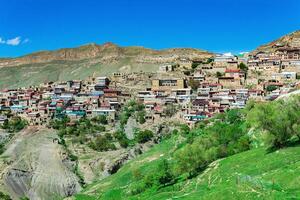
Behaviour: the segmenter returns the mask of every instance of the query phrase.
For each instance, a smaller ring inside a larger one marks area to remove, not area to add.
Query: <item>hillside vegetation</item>
[[[124,166],[115,174],[105,179],[89,185],[82,193],[75,196],[76,200],[95,199],[271,199],[296,198],[300,196],[299,179],[299,154],[300,150],[299,143],[299,125],[300,115],[299,111],[300,97],[294,97],[287,100],[265,103],[249,103],[245,110],[232,110],[218,116],[204,123],[200,123],[195,129],[190,130],[185,125],[173,132],[170,137],[162,139],[161,143],[155,146],[149,151]]]

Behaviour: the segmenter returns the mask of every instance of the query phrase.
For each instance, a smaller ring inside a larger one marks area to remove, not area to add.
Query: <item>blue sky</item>
[[[300,0],[294,0],[163,0],[61,0],[3,0],[0,4],[1,8],[0,17],[0,57],[14,57],[41,50],[51,50],[66,47],[73,47],[92,42],[100,44],[109,41],[124,46],[143,46],[158,49],[173,47],[190,47],[204,49],[216,52],[236,52],[252,50],[259,45],[273,40],[287,33],[300,29]]]

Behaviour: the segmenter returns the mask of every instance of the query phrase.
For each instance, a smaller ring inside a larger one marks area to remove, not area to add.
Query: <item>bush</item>
[[[176,114],[177,110],[176,106],[172,104],[168,104],[164,109],[163,112],[167,117],[171,117]]]
[[[16,116],[18,117],[13,117],[7,121],[5,121],[1,128],[5,129],[6,130],[11,133],[16,132],[18,132],[25,128],[27,125],[28,124],[26,120],[22,119],[23,118]]]
[[[136,112],[143,112],[144,110],[144,105],[136,102],[137,101],[131,100],[125,105],[124,105],[121,113],[119,117],[120,118],[120,122],[121,126],[124,126],[127,122],[130,117]],[[138,119],[139,122],[143,122],[143,120],[139,121],[141,119]]]
[[[271,92],[277,89],[277,86],[272,85],[268,85],[266,88],[267,91],[270,92]]]
[[[116,131],[113,135],[115,139],[116,138],[119,143],[121,147],[126,148],[128,147],[129,143],[129,141],[124,132],[119,130],[120,131]]]
[[[188,83],[188,84],[192,89],[193,90],[197,90],[200,85],[200,82],[193,79],[190,79]]]
[[[108,140],[107,137],[103,136],[97,136],[95,140],[91,142],[90,142],[89,146],[93,149],[97,151],[103,151],[114,150],[116,149],[115,145]]]
[[[95,123],[97,123],[104,124],[104,125],[108,123],[107,118],[105,115],[98,115],[100,116],[93,117],[91,120]]]
[[[0,199],[3,200],[11,200],[13,199],[9,197],[11,196],[5,194],[2,192],[0,192]]]
[[[231,110],[219,116],[212,120],[212,124],[209,126],[198,126],[198,128],[191,131],[187,128],[189,127],[182,126],[181,131],[183,136],[186,136],[188,144],[182,148],[176,151],[174,156],[175,162],[175,166],[179,174],[187,173],[189,178],[193,177],[206,168],[208,164],[209,164],[215,160],[221,158],[241,152],[250,149],[250,143],[249,138],[247,134],[247,130],[243,114],[240,110]]]
[[[136,136],[136,141],[139,143],[144,143],[148,141],[150,141],[153,136],[153,132],[149,130],[145,130],[143,131],[139,131],[137,132],[135,138]]]
[[[137,120],[140,124],[144,124],[146,122],[145,117],[145,111],[139,111],[137,114],[137,119],[139,120]]]
[[[158,171],[157,175],[158,179],[158,182],[164,186],[169,183],[170,183],[174,180],[174,176],[171,169],[169,164],[167,160],[165,159],[161,160],[158,166]]]
[[[133,172],[133,175],[136,181],[131,185],[130,189],[130,193],[133,195],[139,194],[152,187],[158,187],[156,188],[167,186],[165,185],[175,183],[174,176],[170,167],[170,165],[166,159],[161,159],[163,160],[160,160],[157,166],[153,171],[149,172],[145,175],[141,174],[140,170],[136,168]]]
[[[252,107],[247,116],[247,121],[249,126],[259,129],[268,133],[266,140],[269,146],[269,150],[273,150],[292,145],[295,141],[299,143],[300,141],[300,108],[299,110],[300,102],[300,96],[295,96],[285,100],[275,101],[267,103],[259,103]]]

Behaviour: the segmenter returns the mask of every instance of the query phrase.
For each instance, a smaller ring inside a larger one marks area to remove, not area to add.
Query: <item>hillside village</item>
[[[158,72],[115,72],[107,77],[90,77],[86,80],[74,80],[58,82],[49,82],[36,86],[25,88],[8,89],[0,91],[0,110],[8,111],[27,120],[30,125],[46,125],[51,119],[67,116],[75,120],[84,116],[90,118],[100,115],[106,115],[110,123],[115,123],[118,119],[118,114],[124,103],[130,99],[134,99],[145,106],[146,113],[145,119],[151,122],[166,117],[173,117],[191,126],[197,122],[232,108],[244,108],[247,101],[251,99],[258,101],[274,100],[279,96],[290,92],[299,88],[300,58],[300,48],[285,46],[276,43],[276,51],[272,52],[259,51],[254,53],[238,55],[218,54],[208,59],[198,60],[191,60],[187,58],[181,58],[175,63],[167,63],[160,66]],[[4,115],[0,115],[0,123],[4,123],[8,118]]]
[[[190,188],[189,181],[197,182],[195,192],[203,191],[197,189],[200,177],[205,176],[208,170],[214,171],[222,161],[233,156],[249,152],[256,156],[256,148],[260,148],[261,158],[267,158],[263,154],[271,149],[278,150],[298,144],[300,140],[299,133],[299,98],[293,96],[300,91],[300,31],[296,31],[249,53],[231,54],[215,54],[202,50],[183,48],[160,50],[153,50],[140,47],[120,47],[112,43],[87,45],[76,48],[34,53],[20,58],[10,58],[0,60],[1,75],[0,88],[0,197],[8,193],[14,200],[22,197],[52,199],[74,196],[79,200],[89,198],[96,199],[100,196],[106,199],[130,199],[136,195],[137,199],[143,195],[164,194],[165,189],[176,193]],[[234,187],[242,188],[236,179],[245,175],[231,175],[227,180],[220,180],[220,183],[230,180]],[[203,188],[217,183],[211,183],[210,174],[207,179],[200,181]],[[249,195],[242,190],[241,197]],[[296,158],[291,158],[289,162],[297,162]],[[274,191],[274,182],[272,177],[272,191]],[[234,189],[239,195],[240,189]],[[252,196],[258,193],[249,192]],[[89,186],[95,184],[95,189]]]

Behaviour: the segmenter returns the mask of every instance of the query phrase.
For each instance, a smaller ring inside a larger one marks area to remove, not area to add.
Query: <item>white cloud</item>
[[[227,56],[232,56],[234,55],[230,52],[226,52],[228,53],[225,53],[222,55]]]
[[[17,37],[12,39],[8,39],[6,42],[7,45],[17,46],[18,45],[21,43],[21,37],[19,36]]]
[[[0,38],[0,46],[1,44],[4,45],[17,46],[21,44],[25,44],[31,41],[27,38],[26,37],[23,41],[21,37],[22,36],[17,36],[17,37],[9,39],[6,40],[1,37]]]
[[[5,40],[3,40],[0,36],[0,44],[5,44]]]
[[[23,40],[22,43],[24,44],[29,42],[30,40],[27,38]]]

